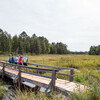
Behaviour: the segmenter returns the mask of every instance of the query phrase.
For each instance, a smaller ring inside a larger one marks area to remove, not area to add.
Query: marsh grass
[[[2,87],[4,84],[4,83],[0,78],[0,100],[2,98],[5,93],[6,92],[8,92]]]
[[[34,63],[47,65],[56,66],[65,67],[69,67],[73,68],[71,67],[79,69],[86,68],[91,69],[92,68],[96,68],[100,69],[100,56],[96,56],[84,55],[36,55],[38,56],[34,55],[36,56],[28,56],[28,59],[30,63]],[[7,56],[0,56],[0,59],[8,60],[9,57]]]
[[[17,94],[15,96],[15,100],[65,100],[62,94],[61,93],[59,94],[55,92],[52,92],[48,95],[44,94],[46,93],[39,92],[36,94],[30,90],[31,91],[26,92],[28,91],[23,91],[23,92],[19,90],[17,90]]]
[[[84,69],[79,73],[77,73],[77,77],[75,77],[75,80],[80,82],[85,83],[83,84],[88,86],[88,87],[86,91],[82,92],[79,91],[74,93],[74,100],[100,100],[100,71],[96,70],[97,69],[94,70],[90,69],[92,70]]]
[[[40,55],[36,56],[36,55],[34,56],[28,56],[29,62],[32,63],[42,64],[47,65],[56,66],[65,67],[74,68],[78,69],[74,71],[74,81],[79,82],[86,85],[87,86],[88,86],[87,90],[83,92],[82,93],[79,88],[79,91],[75,91],[73,95],[74,100],[100,100],[100,56],[96,56],[82,55]],[[25,100],[50,100],[50,98],[48,98],[44,95],[41,94],[41,93],[36,96],[35,95],[34,93],[30,92],[31,93],[25,92],[25,93],[17,95],[17,97],[18,99],[15,100],[22,100],[20,99]],[[63,76],[59,75],[57,75],[57,78],[61,78],[67,80],[68,80],[68,77]],[[68,74],[71,72],[64,70],[59,71],[66,74],[68,73]],[[1,57],[0,58],[0,59],[4,59],[7,60],[8,58],[7,56],[3,56]],[[51,74],[47,73],[43,73],[46,75],[51,76]],[[54,98],[54,100],[63,100],[59,98],[58,99]],[[69,100],[73,99],[72,98],[70,95],[69,99],[70,98]],[[31,99],[25,99],[27,98],[33,98]]]

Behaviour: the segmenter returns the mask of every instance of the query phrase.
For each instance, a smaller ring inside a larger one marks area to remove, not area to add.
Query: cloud
[[[1,28],[7,31],[13,35],[18,34],[19,34],[23,31],[26,31],[30,36],[34,33],[36,33],[38,35],[47,37],[50,41],[51,42],[59,42],[59,41],[63,42],[67,44],[69,49],[72,50],[82,51],[89,50],[89,47],[92,45],[99,45],[100,41],[98,37],[100,36],[100,11],[100,1],[98,0],[53,0],[2,0],[0,4],[0,28]]]

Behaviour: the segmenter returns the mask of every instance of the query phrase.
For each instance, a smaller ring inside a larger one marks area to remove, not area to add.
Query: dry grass
[[[88,90],[84,93],[79,92],[79,94],[74,94],[74,100],[100,100],[100,76],[99,78],[100,74],[100,56],[96,56],[84,55],[38,55],[36,56],[28,56],[28,58],[30,63],[34,63],[48,65],[54,66],[67,67],[71,67],[76,68],[79,70],[77,71],[76,69],[75,74],[74,81],[81,82],[89,85],[89,90]],[[34,100],[37,99],[38,100],[47,100],[49,99],[45,96],[41,94],[40,96],[39,94],[39,98],[34,96],[35,99],[32,98],[32,99],[31,98],[31,94],[29,95],[26,94],[28,93],[24,94],[22,94],[18,96],[17,95],[17,100]],[[3,59],[8,60],[9,57],[7,56],[0,56],[0,59]],[[64,73],[69,73],[66,71],[61,71]],[[59,78],[63,78],[65,79],[67,78],[61,77]],[[56,98],[53,99],[56,100]]]
[[[28,56],[29,61],[30,63],[34,63],[48,65],[54,66],[67,67],[71,67],[80,69],[85,68],[92,68],[90,67],[95,68],[99,68],[100,66],[100,56],[96,56],[84,55],[38,55],[36,56]],[[0,59],[8,60],[9,57],[7,56],[0,56]]]

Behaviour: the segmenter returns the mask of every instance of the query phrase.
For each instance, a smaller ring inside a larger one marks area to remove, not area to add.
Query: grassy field
[[[67,67],[71,67],[79,69],[85,68],[89,69],[94,68],[99,69],[100,67],[100,56],[96,56],[84,55],[39,55],[35,56],[28,56],[28,58],[30,63],[34,63],[48,65],[54,66]],[[8,60],[9,57],[7,56],[0,56],[0,59],[3,59]]]
[[[80,92],[74,93],[74,100],[100,100],[100,56],[96,56],[82,55],[39,55],[35,56],[28,56],[28,58],[30,63],[34,63],[48,65],[55,66],[64,67],[75,68],[76,70],[74,72],[74,81],[79,82],[80,82],[89,86],[89,88],[83,93]],[[9,58],[6,56],[0,56],[0,59],[4,59],[6,60]],[[65,79],[66,79],[68,78],[57,76],[58,77]],[[63,71],[63,73],[68,73],[68,71]],[[44,99],[42,100],[47,100],[45,99]]]
[[[74,76],[74,81],[83,82],[84,82],[84,78],[82,77],[85,77],[84,74],[88,74],[88,72],[92,72],[96,74],[100,72],[99,69],[100,71],[100,56],[96,56],[84,55],[38,55],[34,56],[28,56],[29,63],[32,63],[41,64],[54,66],[65,67],[74,68],[77,70],[74,70],[74,74],[75,78]],[[0,56],[0,59],[8,60],[10,58],[7,56]],[[58,78],[68,79],[68,77],[64,77],[60,75],[61,76],[57,75]],[[61,71],[59,71],[67,74],[69,74],[69,71],[65,70]]]

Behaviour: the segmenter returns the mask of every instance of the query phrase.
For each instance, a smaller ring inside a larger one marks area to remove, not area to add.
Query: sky
[[[53,42],[62,42],[66,44],[67,44],[69,50],[74,51],[88,51],[91,45],[100,45],[100,0],[0,0],[0,28],[9,33],[13,36],[16,34],[18,35],[22,32],[24,31],[30,36],[35,33],[38,36],[42,36],[46,37],[49,41],[50,43]]]

